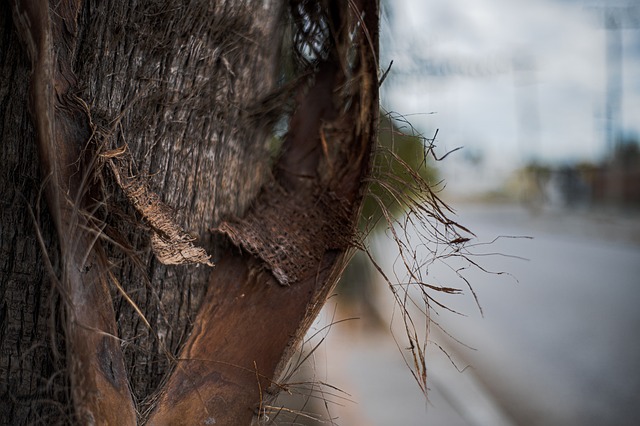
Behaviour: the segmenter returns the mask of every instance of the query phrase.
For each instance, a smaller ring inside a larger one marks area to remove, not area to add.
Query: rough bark
[[[148,178],[151,186],[177,213],[178,220],[211,252],[216,252],[214,239],[208,231],[223,215],[240,215],[261,185],[269,160],[265,130],[241,121],[241,110],[257,100],[274,83],[277,43],[266,45],[268,40],[277,39],[278,10],[262,9],[262,1],[231,5],[194,2],[189,6],[176,7],[175,2],[99,2],[86,2],[79,11],[76,47],[68,53],[78,83],[73,93],[88,103],[92,122],[114,148],[125,144],[136,162],[134,173]],[[68,388],[63,359],[56,359],[53,347],[59,339],[50,333],[62,333],[62,323],[49,328],[55,306],[50,278],[45,272],[43,254],[37,243],[37,232],[41,233],[48,253],[57,264],[57,244],[52,217],[44,210],[34,223],[27,211],[46,207],[41,191],[47,174],[41,170],[28,103],[30,68],[26,53],[18,39],[8,3],[1,3],[2,36],[1,110],[2,114],[2,248],[2,357],[3,423],[49,422],[49,415],[63,420],[68,414]],[[108,234],[130,246],[126,251],[108,247],[114,274],[151,324],[149,330],[129,303],[114,293],[118,333],[122,341],[131,385],[140,402],[157,387],[171,362],[163,349],[174,353],[185,337],[204,292],[208,269],[189,265],[178,268],[162,265],[153,258],[147,237],[131,219],[135,213],[112,182],[107,182],[109,202]],[[125,262],[134,253],[138,262]],[[66,46],[55,46],[64,52]]]
[[[343,266],[358,209],[377,116],[376,76],[377,10],[374,1],[317,3],[325,31],[324,50],[314,61],[315,76],[297,90],[296,105],[279,159],[271,173],[269,100],[277,79],[284,2],[256,0],[225,2],[193,1],[185,6],[172,1],[17,1],[0,4],[0,120],[1,150],[0,283],[0,422],[8,424],[82,422],[131,424],[145,420],[152,424],[190,424],[215,420],[217,424],[247,424],[260,411],[264,391],[275,383],[280,369],[321,306]],[[218,266],[168,265],[158,262],[180,255],[159,256],[158,244],[177,239],[204,249]],[[153,204],[168,218],[166,229],[144,209]],[[274,260],[266,254],[273,241],[289,246]],[[315,222],[309,230],[299,225],[306,219]],[[306,253],[300,259],[293,254],[297,248]]]

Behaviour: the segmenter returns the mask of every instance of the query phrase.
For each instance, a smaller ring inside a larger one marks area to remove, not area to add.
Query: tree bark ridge
[[[51,11],[47,1],[21,1],[15,0],[13,4],[14,20],[31,59],[32,69],[30,96],[31,111],[35,124],[42,173],[46,176],[45,191],[47,202],[55,223],[60,243],[63,266],[58,285],[66,306],[66,321],[65,326],[67,353],[71,355],[69,369],[70,383],[77,421],[86,424],[106,423],[135,424],[136,415],[128,385],[109,289],[104,274],[108,267],[106,260],[97,240],[100,232],[91,216],[86,217],[85,209],[90,208],[94,201],[89,199],[87,182],[92,171],[90,164],[82,155],[82,149],[90,140],[87,117],[69,95],[75,82],[65,49],[73,49],[76,35],[73,31],[81,2],[66,1],[59,3],[57,8]]]

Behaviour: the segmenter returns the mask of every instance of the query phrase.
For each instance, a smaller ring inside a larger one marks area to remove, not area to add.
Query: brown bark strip
[[[323,285],[331,274],[339,255],[331,251],[323,260],[317,274],[293,286],[281,286],[269,272],[260,271],[261,265],[249,255],[228,255],[220,261],[212,272],[210,287],[187,345],[180,355],[179,365],[167,384],[156,409],[147,425],[190,425],[195,424],[248,425],[256,412],[260,391],[272,387],[275,370],[296,326],[308,316],[310,298],[323,290]],[[260,381],[256,380],[256,366]]]
[[[119,341],[116,337],[117,330],[111,298],[105,274],[109,265],[97,241],[100,232],[91,216],[84,213],[92,204],[88,195],[88,183],[92,161],[83,150],[91,135],[87,116],[81,105],[74,101],[70,91],[76,85],[69,57],[74,47],[77,28],[76,21],[81,2],[66,0],[50,5],[46,0],[14,0],[12,4],[14,19],[18,31],[25,44],[32,63],[30,106],[37,133],[37,142],[48,207],[53,217],[60,242],[63,262],[61,276],[58,281],[60,291],[66,298],[66,330],[67,358],[77,421],[81,424],[135,424],[135,411],[129,390]]]
[[[155,425],[210,424],[223,425],[248,424],[259,411],[263,390],[273,384],[335,285],[348,255],[350,232],[355,229],[365,179],[370,169],[369,160],[377,122],[377,58],[378,5],[376,0],[348,1],[336,0],[328,2],[327,11],[333,39],[333,48],[327,60],[320,65],[313,86],[298,95],[297,106],[277,169],[278,180],[264,190],[263,195],[245,218],[224,223],[219,229],[248,252],[226,255],[212,272],[208,292],[196,319],[194,328],[179,357],[177,366],[162,390],[156,405],[150,414],[148,424]],[[349,32],[357,21],[360,25],[357,41],[350,41]],[[350,49],[355,49],[356,56],[350,69],[348,65]],[[330,230],[341,233],[335,242],[330,239],[337,235]],[[264,263],[274,274],[263,271]],[[287,234],[293,223],[295,233]],[[276,277],[281,282],[290,286],[277,285]]]

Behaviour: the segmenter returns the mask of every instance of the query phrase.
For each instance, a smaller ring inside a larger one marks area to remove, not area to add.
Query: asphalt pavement
[[[438,297],[445,304],[463,315],[441,310],[433,314],[446,332],[431,327],[427,361],[429,391],[425,400],[402,358],[402,342],[397,346],[386,327],[371,329],[366,319],[335,325],[317,355],[315,376],[349,393],[348,399],[332,405],[329,411],[335,425],[487,425],[638,425],[640,421],[640,218],[633,212],[551,210],[533,213],[518,205],[458,205],[458,220],[478,236],[477,242],[496,241],[491,244],[471,247],[479,264],[492,274],[472,267],[463,273],[473,286],[483,311],[481,315],[469,290],[465,295]],[[460,264],[447,265],[436,262],[429,267],[428,276],[431,283],[464,286],[453,272]],[[375,306],[384,324],[391,319],[393,304],[384,283],[378,283]],[[396,259],[391,242],[378,243],[378,257],[385,268],[392,268]],[[353,310],[337,307],[329,300],[324,319],[354,315]],[[401,336],[396,312],[394,334]]]

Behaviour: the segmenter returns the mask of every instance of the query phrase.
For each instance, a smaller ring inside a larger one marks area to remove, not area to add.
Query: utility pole
[[[610,4],[602,7],[587,7],[600,17],[599,22],[606,32],[605,58],[606,62],[605,92],[605,137],[606,151],[609,163],[604,172],[604,194],[605,200],[616,203],[624,202],[626,181],[625,177],[626,171],[620,168],[616,154],[621,147],[622,139],[621,135],[624,125],[623,116],[624,78],[623,80],[624,48],[623,30],[640,28],[640,6],[627,4],[619,6]]]
[[[606,143],[607,151],[611,156],[616,151],[619,140],[618,136],[623,120],[622,114],[623,84],[623,47],[621,29],[621,17],[617,9],[605,8],[604,17],[604,23],[606,31],[606,90],[605,103],[606,125],[605,129],[606,135]]]
[[[623,70],[624,56],[623,29],[640,29],[640,6],[634,5],[618,6],[609,5],[605,6],[590,6],[586,8],[600,17],[599,21],[601,26],[606,32],[606,52],[605,57],[606,63],[605,92],[605,142],[608,156],[613,156],[620,142],[619,134],[623,124],[623,111],[622,107],[624,94],[623,85]]]

